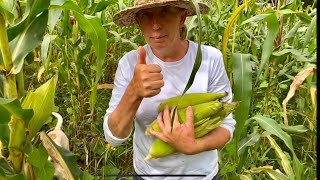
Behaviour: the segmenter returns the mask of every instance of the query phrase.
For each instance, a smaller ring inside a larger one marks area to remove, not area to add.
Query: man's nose
[[[152,19],[151,24],[152,22],[152,29],[155,30],[159,30],[161,27],[160,22],[160,18],[162,17],[158,16],[153,16]]]

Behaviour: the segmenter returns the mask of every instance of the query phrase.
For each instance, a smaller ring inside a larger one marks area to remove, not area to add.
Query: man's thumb
[[[139,46],[138,49],[138,59],[137,63],[140,64],[146,64],[146,59],[145,61],[146,56],[146,52],[143,46]]]

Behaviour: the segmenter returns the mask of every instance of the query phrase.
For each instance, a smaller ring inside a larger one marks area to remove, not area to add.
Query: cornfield
[[[54,153],[73,179],[133,179],[129,176],[122,176],[132,173],[132,138],[119,147],[111,147],[104,139],[103,126],[103,117],[108,106],[118,61],[127,52],[145,44],[142,34],[136,26],[120,27],[111,22],[113,15],[120,10],[133,4],[133,0],[52,0],[48,1],[34,0],[0,0],[0,160],[0,179],[53,179],[54,167],[48,160],[48,153]],[[242,102],[233,114],[237,122],[232,141],[219,151],[219,175],[221,179],[289,179],[316,179],[317,100],[316,73],[317,52],[316,37],[317,0],[287,0],[269,1],[253,0],[239,1],[205,0],[211,9],[208,14],[190,17],[186,21],[187,39],[197,42],[201,34],[201,43],[215,47],[222,51],[226,70],[229,77],[235,101]],[[56,126],[56,120],[51,116],[51,112],[59,112],[63,118],[63,130],[70,139],[70,151],[61,150],[44,134]],[[202,24],[199,32],[199,20]]]

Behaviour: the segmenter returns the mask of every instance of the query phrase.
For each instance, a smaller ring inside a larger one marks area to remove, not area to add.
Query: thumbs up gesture
[[[137,64],[136,64],[133,77],[129,85],[132,89],[135,96],[140,97],[138,98],[150,97],[154,96],[160,93],[162,85],[163,86],[164,85],[163,76],[161,73],[161,68],[159,65],[155,64],[146,64],[146,53],[145,49],[141,46],[139,46],[138,51],[138,55]]]

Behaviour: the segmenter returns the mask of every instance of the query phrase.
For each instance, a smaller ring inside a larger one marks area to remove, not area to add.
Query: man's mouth
[[[156,36],[152,36],[151,38],[157,40],[161,39],[166,36],[164,35],[160,35]]]

